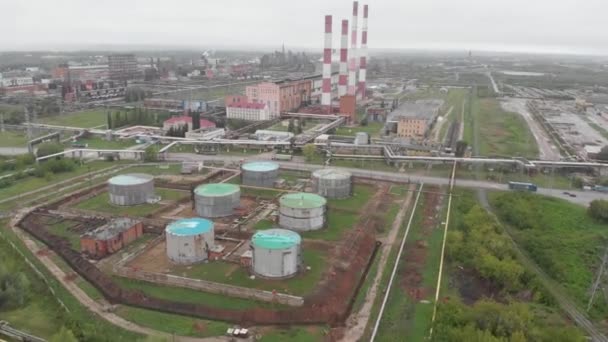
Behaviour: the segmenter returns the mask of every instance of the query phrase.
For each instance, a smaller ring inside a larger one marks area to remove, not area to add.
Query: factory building
[[[143,222],[127,218],[118,218],[104,225],[82,235],[80,239],[81,251],[91,257],[98,259],[114,253],[118,251],[143,235]]]
[[[206,219],[198,218],[187,218],[175,221],[166,226],[165,232],[167,257],[173,262],[177,264],[190,264],[206,260],[210,257],[211,251],[214,250],[214,227],[213,222]]]
[[[327,198],[335,199],[346,198],[352,196],[352,176],[350,172],[334,169],[320,169],[313,172],[312,177],[312,184],[313,192]]]
[[[312,87],[312,81],[308,78],[293,80],[289,79],[273,82],[264,82],[254,85],[246,87],[246,94],[247,98],[250,102],[261,103],[265,103],[268,107],[270,118],[278,118],[282,112],[286,112],[293,111],[299,108],[302,104],[310,102]]]
[[[301,192],[287,194],[282,196],[279,201],[280,205],[279,210],[279,225],[284,228],[299,231],[304,231],[317,230],[324,227],[326,216],[326,204],[327,202],[325,198],[315,194]]]
[[[279,164],[272,162],[250,162],[244,164],[241,168],[242,172],[241,176],[242,184],[245,185],[259,187],[273,187],[276,180],[277,180],[279,172]]]
[[[299,270],[302,262],[301,251],[301,238],[299,234],[295,232],[283,229],[270,229],[257,232],[251,239],[252,270],[255,275],[267,278],[285,278],[296,275]],[[241,263],[247,264],[245,260]]]
[[[137,79],[141,77],[140,73],[138,69],[137,61],[134,54],[114,54],[108,56],[109,78],[113,80],[119,80],[124,81]]]
[[[126,174],[113,177],[108,181],[108,190],[110,199],[110,203],[123,206],[142,204],[147,203],[148,201],[156,198],[154,191],[154,177],[148,174],[136,173],[131,174]]]
[[[232,215],[234,210],[240,205],[240,187],[234,184],[220,183],[212,183],[198,186],[194,191],[195,195],[195,209],[198,215],[202,217],[212,218],[223,217]]]
[[[395,133],[400,137],[421,139],[426,137],[432,128],[439,114],[439,110],[443,104],[443,100],[420,100],[413,102],[408,102],[402,103],[399,107],[389,114],[387,121],[387,131]]]
[[[269,107],[265,103],[245,102],[240,102],[236,103],[228,103],[226,106],[227,119],[236,119],[250,121],[263,121],[271,119],[270,114]]]

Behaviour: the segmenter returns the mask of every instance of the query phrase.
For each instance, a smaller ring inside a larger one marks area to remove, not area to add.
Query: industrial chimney
[[[349,53],[349,67],[348,90],[348,95],[356,95],[357,69],[357,27],[358,5],[358,1],[353,1],[353,13],[351,25],[351,49]]]
[[[360,59],[359,82],[359,93],[361,94],[361,98],[365,98],[366,84],[366,68],[368,52],[367,49],[367,32],[368,10],[368,5],[364,5],[363,10],[362,35],[360,54]]]
[[[332,15],[325,15],[325,38],[323,58],[322,81],[322,93],[321,104],[325,107],[326,105],[329,112],[331,109],[331,81],[332,37]]]
[[[345,96],[347,92],[348,68],[348,60],[347,62],[348,54],[348,20],[342,20],[341,31],[341,44],[340,55],[339,74],[338,93],[339,97]]]

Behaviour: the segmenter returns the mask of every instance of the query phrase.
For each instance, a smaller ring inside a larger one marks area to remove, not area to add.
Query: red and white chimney
[[[363,10],[362,35],[361,41],[360,56],[359,84],[358,92],[361,94],[361,98],[365,98],[366,84],[366,69],[368,53],[367,48],[367,28],[368,14],[368,5],[364,5]]]
[[[351,25],[351,48],[349,54],[349,66],[348,89],[348,95],[356,95],[357,69],[357,27],[358,5],[358,1],[353,1],[353,13]]]
[[[340,54],[339,75],[338,92],[339,98],[347,94],[348,66],[348,20],[342,20],[341,29],[341,43]]]
[[[331,76],[332,42],[332,15],[325,15],[325,38],[323,58],[322,81],[322,93],[321,104],[328,107],[330,110],[331,106]]]

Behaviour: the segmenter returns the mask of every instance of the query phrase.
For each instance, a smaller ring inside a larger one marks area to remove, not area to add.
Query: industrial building
[[[265,162],[251,162],[243,164],[241,168],[242,169],[241,180],[243,185],[259,187],[273,187],[276,180],[277,180],[279,172],[279,165],[276,163],[263,161]]]
[[[333,199],[346,198],[352,196],[352,176],[350,172],[334,169],[320,169],[313,172],[312,177],[312,184],[313,192],[325,197]]]
[[[127,218],[118,218],[104,225],[84,234],[80,238],[80,244],[82,252],[93,258],[101,258],[114,253],[126,246],[138,238],[143,235],[143,222]]]
[[[387,132],[395,133],[400,137],[421,139],[425,137],[432,128],[439,114],[439,110],[443,104],[443,100],[420,100],[413,102],[408,102],[402,103],[399,107],[389,114],[387,121]]]
[[[246,87],[246,94],[248,101],[258,103],[265,103],[268,107],[270,118],[278,118],[282,112],[294,111],[303,104],[310,102],[312,87],[312,82],[310,78],[292,80],[292,78],[274,82],[264,82],[254,85]]]
[[[175,116],[168,119],[163,122],[163,130],[168,130],[171,128],[177,128],[183,126],[187,126],[189,132],[193,127],[193,121],[192,116],[182,115],[180,116]],[[199,122],[200,128],[212,128],[216,127],[216,124],[208,120],[204,119],[200,119]]]
[[[137,62],[135,55],[131,54],[114,54],[108,56],[109,79],[116,80],[124,81],[137,79],[141,76],[138,69]]]
[[[257,232],[251,239],[252,261],[252,270],[255,275],[267,278],[286,278],[295,275],[299,270],[302,262],[301,251],[301,238],[299,234],[290,230],[280,229],[270,229]]]
[[[301,192],[287,194],[282,196],[279,201],[280,205],[279,210],[279,224],[281,227],[297,231],[305,231],[316,230],[324,227],[326,216],[326,204],[327,202],[325,198],[315,194]]]
[[[132,205],[143,204],[156,198],[154,191],[154,177],[148,174],[136,173],[115,176],[108,180],[108,190],[110,199],[110,203],[123,206]]]
[[[165,232],[167,257],[173,262],[177,264],[190,264],[206,260],[209,258],[210,251],[214,248],[214,227],[213,222],[206,219],[198,218],[187,218],[175,221],[166,226]]]
[[[268,105],[264,103],[246,102],[240,102],[236,103],[227,103],[226,106],[227,119],[234,119],[250,121],[263,121],[271,119]]]
[[[212,218],[223,217],[232,215],[235,208],[239,207],[240,203],[240,188],[238,185],[223,183],[212,183],[198,186],[194,191],[195,195],[195,209],[198,215],[202,217]]]

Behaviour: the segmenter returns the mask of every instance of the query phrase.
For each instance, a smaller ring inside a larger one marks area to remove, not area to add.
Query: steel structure
[[[346,198],[351,196],[352,192],[352,176],[350,172],[334,169],[320,169],[312,172],[312,184],[313,192],[330,199]]]
[[[202,217],[211,218],[223,217],[232,215],[235,208],[237,208],[240,204],[240,188],[238,185],[222,183],[213,183],[198,186],[194,191],[195,197],[195,208],[198,215]]]
[[[301,238],[299,234],[290,230],[280,229],[269,229],[260,231],[253,235],[250,246],[252,250],[252,269],[253,273],[259,276],[267,278],[286,278],[295,275],[300,268],[302,258],[301,255]]]
[[[165,229],[167,257],[173,262],[179,264],[190,264],[202,261],[208,259],[209,250],[213,248],[214,244],[214,225],[212,221],[200,218],[187,218],[171,222]]]
[[[136,173],[131,174],[126,174],[113,177],[108,180],[108,188],[110,203],[117,205],[125,206],[143,204],[155,196],[154,191],[154,177],[148,174]]]
[[[279,173],[279,164],[272,162],[260,161],[258,162],[250,162],[243,164],[241,168],[242,182],[243,185],[259,187],[273,187]]]
[[[284,195],[280,198],[279,217],[279,225],[284,228],[297,231],[308,231],[320,229],[324,227],[326,218],[326,199],[319,195],[301,192],[302,193],[292,193]]]

